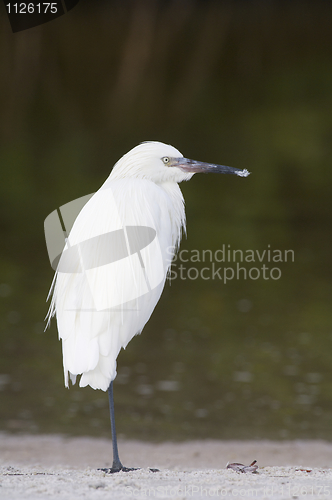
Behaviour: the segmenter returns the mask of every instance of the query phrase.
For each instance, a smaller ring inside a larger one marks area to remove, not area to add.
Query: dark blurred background
[[[3,3],[0,7],[0,228],[1,232],[0,263],[0,430],[12,432],[42,432],[110,436],[107,394],[89,389],[64,389],[61,353],[55,321],[45,333],[46,298],[53,276],[44,242],[43,221],[50,212],[61,205],[98,189],[117,159],[142,140],[159,140],[173,145],[187,157],[249,169],[253,173],[246,180],[231,176],[197,175],[181,187],[186,198],[188,235],[181,248],[216,251],[224,245],[243,250],[292,249],[296,260],[276,264],[282,273],[280,280],[246,279],[228,281],[177,279],[167,286],[153,315],[140,337],[135,337],[120,355],[114,393],[118,434],[141,439],[239,438],[332,438],[332,311],[331,307],[332,131],[332,3],[319,1],[131,1],[81,1],[70,13],[40,27],[12,34]],[[244,266],[262,267],[257,261]]]

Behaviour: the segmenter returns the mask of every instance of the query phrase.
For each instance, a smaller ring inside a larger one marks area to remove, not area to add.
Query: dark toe
[[[140,470],[137,468],[129,468],[122,466],[118,468],[117,467],[107,468],[102,468],[96,469],[102,471],[108,474],[116,473],[121,471],[126,472],[134,471],[135,470]]]

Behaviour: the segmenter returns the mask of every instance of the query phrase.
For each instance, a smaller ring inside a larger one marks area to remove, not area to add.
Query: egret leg
[[[115,422],[114,408],[113,389],[113,380],[109,386],[108,390],[109,404],[110,412],[111,430],[112,434],[113,456],[113,463],[112,468],[107,468],[97,469],[103,471],[107,473],[115,473],[121,471],[127,472],[132,471],[138,469],[132,468],[128,468],[123,466],[120,460],[118,450],[116,433]]]
[[[97,469],[104,472],[109,473],[114,473],[122,471],[124,472],[128,472],[139,469],[135,468],[128,468],[123,466],[120,460],[118,450],[116,433],[115,422],[114,410],[113,387],[113,381],[109,384],[108,392],[109,400],[110,416],[112,437],[113,453],[113,463],[112,468],[105,468]],[[150,468],[150,472],[159,472],[159,470]]]

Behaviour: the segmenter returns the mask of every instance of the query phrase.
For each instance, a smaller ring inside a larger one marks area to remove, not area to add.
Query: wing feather
[[[88,201],[79,214],[70,233],[67,247],[78,245],[79,257],[75,264],[77,272],[65,273],[57,270],[49,317],[56,313],[59,335],[62,340],[65,382],[68,386],[68,371],[73,381],[78,374],[82,374],[80,385],[107,390],[109,383],[116,377],[116,359],[121,347],[125,347],[135,334],[140,333],[150,316],[161,295],[170,262],[170,247],[174,246],[179,239],[184,221],[184,209],[174,220],[174,201],[166,190],[148,180],[125,178],[106,182],[96,194]],[[125,228],[127,226],[143,226],[153,228],[156,232],[156,236],[152,243],[139,252],[114,262],[105,264],[105,249],[100,236]],[[93,268],[85,269],[81,243],[96,238],[93,248]]]

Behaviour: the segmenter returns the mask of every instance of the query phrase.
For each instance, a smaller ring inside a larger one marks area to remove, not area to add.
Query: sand
[[[321,441],[287,441],[282,442],[262,441],[198,441],[156,444],[133,441],[119,441],[121,460],[127,466],[136,466],[142,469],[126,473],[106,474],[96,469],[111,466],[112,449],[110,440],[91,438],[70,438],[62,436],[41,436],[0,434],[0,500],[33,499],[39,500],[46,499],[73,500],[78,498],[89,499],[170,498],[174,499],[205,498],[271,498],[276,499],[295,498],[326,499],[332,497],[332,443]],[[259,467],[257,473],[241,473],[225,468],[228,462],[238,462],[249,465],[255,458]],[[151,472],[148,467],[159,468],[160,472]]]

